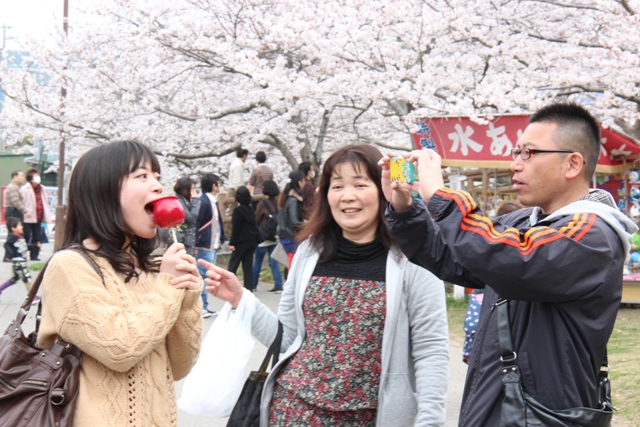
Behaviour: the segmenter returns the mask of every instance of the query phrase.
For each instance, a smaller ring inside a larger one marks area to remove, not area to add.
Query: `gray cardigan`
[[[382,368],[378,398],[377,426],[391,427],[426,426],[445,426],[445,399],[449,373],[447,316],[443,282],[426,270],[411,263],[397,250],[391,250],[387,258],[386,275],[386,314],[382,345]],[[260,426],[268,427],[269,410],[276,375],[286,361],[298,351],[305,338],[305,321],[302,309],[305,290],[320,255],[307,240],[298,247],[281,299],[277,316],[250,293],[246,292],[243,298],[255,298],[256,310],[252,320],[252,333],[261,342],[268,347],[276,337],[278,318],[283,324],[282,348],[284,355],[268,377],[262,394]]]

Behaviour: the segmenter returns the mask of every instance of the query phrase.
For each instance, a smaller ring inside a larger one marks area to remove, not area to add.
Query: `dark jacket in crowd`
[[[179,234],[178,238],[181,244],[183,243],[188,254],[193,256],[195,251],[196,239],[197,232],[196,225],[201,200],[192,198],[190,202],[185,199],[182,195],[177,195],[178,199],[183,207],[185,215],[185,219],[183,224],[177,227]]]
[[[213,235],[212,228],[213,227],[220,232],[220,247],[226,240],[224,230],[223,218],[217,204],[213,206],[209,198],[206,194],[202,194],[199,199],[200,201],[200,208],[196,224],[197,230],[212,220],[214,207],[217,211],[218,224],[212,224],[201,231],[197,231],[196,247],[199,248],[207,249],[211,247],[211,240]]]
[[[278,231],[277,233],[279,237],[293,240],[297,231],[297,229],[301,224],[303,220],[302,198],[296,191],[292,189],[285,201],[285,205],[278,215]]]
[[[232,216],[232,228],[231,237],[229,243],[230,246],[236,246],[242,242],[255,241],[257,246],[258,236],[258,232],[255,219],[255,212],[251,204],[251,194],[247,191],[245,192],[236,192],[236,200],[239,204],[234,210]]]
[[[26,257],[28,246],[23,236],[12,233],[8,233],[8,235],[4,245],[5,252],[4,259],[5,262],[10,262],[14,258]]]

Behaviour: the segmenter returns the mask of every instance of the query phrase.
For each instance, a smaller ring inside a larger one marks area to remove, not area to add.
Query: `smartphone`
[[[402,157],[392,157],[390,160],[390,177],[392,181],[405,183],[409,183],[418,182],[418,174],[413,163]]]

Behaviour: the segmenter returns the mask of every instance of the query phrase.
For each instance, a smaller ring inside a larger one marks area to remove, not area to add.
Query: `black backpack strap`
[[[272,210],[272,207],[270,207],[269,199],[264,199],[263,201],[264,205],[267,210],[269,214],[269,215],[273,216],[274,214],[274,210]]]

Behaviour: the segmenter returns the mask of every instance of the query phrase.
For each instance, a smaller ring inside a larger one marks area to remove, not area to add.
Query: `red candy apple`
[[[185,219],[184,209],[176,196],[168,196],[157,200],[154,204],[153,209],[153,218],[155,223],[162,228],[170,228],[182,224]]]

